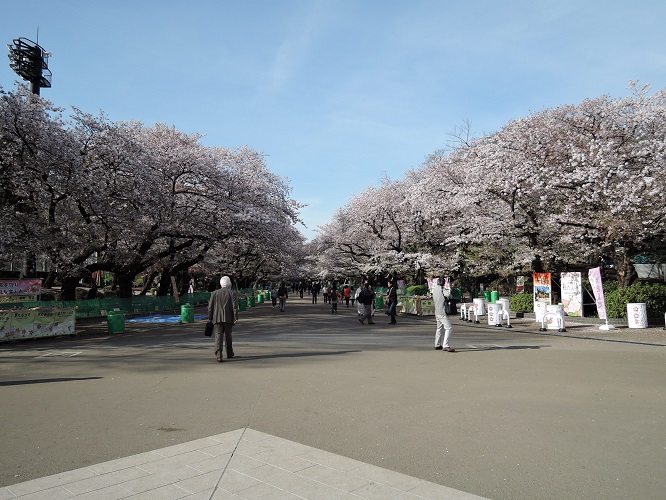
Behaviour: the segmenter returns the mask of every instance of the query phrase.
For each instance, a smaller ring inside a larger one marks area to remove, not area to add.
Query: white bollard
[[[543,317],[543,316],[547,311],[546,312],[547,303],[539,301],[535,301],[534,303],[534,307],[535,317],[537,323],[540,323]]]
[[[467,322],[471,322],[473,321],[471,318],[472,314],[474,311],[474,309],[473,304],[471,304],[467,307],[466,320]]]
[[[506,328],[512,328],[511,324],[510,323],[510,310],[502,308],[501,318],[502,316],[506,321]]]
[[[545,324],[548,318],[551,317],[555,319],[557,323],[558,327],[558,332],[566,332],[564,321],[564,317],[558,312],[548,312],[543,315],[541,322],[541,327],[539,331],[543,332],[548,331]]]

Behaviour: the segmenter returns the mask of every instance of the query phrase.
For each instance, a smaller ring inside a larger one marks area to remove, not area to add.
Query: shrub
[[[530,293],[518,293],[511,297],[510,305],[511,311],[515,312],[530,313],[534,312],[534,306],[533,295]]]
[[[618,288],[606,294],[605,293],[607,314],[609,318],[627,318],[627,303],[645,303],[648,317],[653,318],[662,318],[666,310],[666,285],[662,284],[652,284],[639,282],[627,288]]]
[[[427,285],[417,285],[413,286],[407,287],[406,291],[406,295],[426,295],[429,293],[429,289]]]

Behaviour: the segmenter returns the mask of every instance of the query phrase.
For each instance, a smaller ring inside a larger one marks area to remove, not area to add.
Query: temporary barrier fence
[[[98,317],[106,316],[110,310],[129,314],[137,314],[157,312],[176,309],[181,305],[188,304],[193,306],[207,304],[210,297],[210,292],[195,292],[188,294],[183,294],[177,302],[174,296],[157,296],[137,295],[127,298],[113,298],[67,301],[42,301],[15,303],[10,305],[12,309],[30,309],[34,308],[53,309],[74,308],[77,318]]]

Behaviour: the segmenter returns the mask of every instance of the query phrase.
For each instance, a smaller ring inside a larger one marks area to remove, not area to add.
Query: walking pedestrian
[[[439,278],[433,289],[433,299],[435,307],[436,326],[435,347],[436,350],[443,350],[449,352],[455,352],[455,350],[449,346],[449,341],[452,328],[451,323],[446,313],[445,305],[448,297],[451,291],[444,288],[445,282],[443,278]]]
[[[396,323],[397,292],[392,280],[387,283],[389,287],[386,295],[387,301],[387,305],[388,309],[387,313],[390,317],[390,321],[389,324],[395,325]]]
[[[275,308],[277,304],[278,294],[276,287],[273,285],[271,288],[271,297],[272,307]]]
[[[312,298],[312,304],[317,304],[318,299],[319,285],[317,282],[313,283],[311,288]]]
[[[280,311],[283,312],[285,311],[286,299],[287,301],[288,295],[287,290],[284,282],[281,282],[280,286],[278,289],[278,296],[280,303]]]
[[[208,307],[208,320],[213,323],[213,332],[215,335],[215,354],[217,362],[222,362],[222,351],[225,347],[227,359],[235,357],[232,344],[232,328],[238,319],[237,303],[235,295],[231,288],[231,279],[227,276],[223,276],[220,281],[221,288],[214,291],[210,297]]]
[[[337,290],[334,286],[331,290],[330,296],[331,306],[331,312],[333,313],[337,313],[338,298],[338,294]]]
[[[363,289],[363,284],[356,289],[356,290],[352,300],[352,306],[354,301],[356,301],[357,305],[357,312],[359,317],[363,315],[365,310],[363,305],[359,299],[361,293]]]
[[[351,290],[349,285],[345,285],[343,289],[343,295],[346,305],[346,307],[349,307],[349,305],[351,297]],[[353,302],[352,305],[353,307]]]
[[[363,313],[359,319],[362,325],[367,320],[369,325],[374,323],[372,320],[372,304],[375,298],[375,293],[372,289],[368,283],[364,283],[363,287],[358,297],[359,304],[363,306]]]

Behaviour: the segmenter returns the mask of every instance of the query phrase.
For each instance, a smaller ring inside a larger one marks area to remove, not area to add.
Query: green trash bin
[[[257,304],[260,304],[264,302],[264,297],[263,293],[259,293],[258,295],[257,293],[257,301],[256,299]]]
[[[108,333],[124,333],[125,329],[125,315],[123,312],[115,311],[108,311],[107,315]]]
[[[181,306],[181,322],[184,323],[190,323],[194,322],[194,306],[193,306],[189,304],[184,304],[182,305]]]
[[[491,301],[492,303],[496,303],[499,298],[499,292],[497,291],[492,291],[491,294]]]
[[[491,292],[489,291],[484,291],[484,300],[488,303],[492,302],[491,301]]]
[[[255,297],[253,296],[248,296],[247,300],[248,304],[248,307],[254,307],[255,305]]]
[[[378,309],[382,309],[384,306],[384,297],[380,295],[377,295],[375,298],[375,308]]]
[[[238,311],[246,311],[247,305],[247,301],[246,297],[239,297],[238,300]]]

